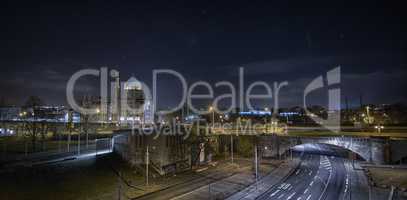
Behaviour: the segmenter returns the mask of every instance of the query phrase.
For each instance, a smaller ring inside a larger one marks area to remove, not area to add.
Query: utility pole
[[[293,152],[292,148],[293,148],[292,140],[290,138],[290,150],[289,148],[291,160],[293,160]]]
[[[98,154],[98,146],[97,145],[98,139],[95,139],[95,156],[99,155]]]
[[[291,158],[292,161],[293,159],[293,152],[292,148],[290,148]]]
[[[354,154],[351,150],[350,152],[352,161],[352,166],[353,170],[355,170],[354,163]],[[353,145],[353,139],[351,136],[350,141],[350,149]]]
[[[68,126],[69,132],[67,146],[67,151],[70,152],[70,148],[71,136],[73,125],[74,127],[73,120],[73,112],[74,111],[70,110],[68,112]]]
[[[233,147],[234,149],[233,142],[233,136],[231,132],[231,149],[230,147],[231,155],[231,160],[233,165],[234,161],[234,154],[233,149],[234,151]]]
[[[146,153],[146,186],[150,185],[149,184],[149,147],[147,144]]]
[[[255,145],[255,149],[254,147],[255,151],[255,174],[256,188],[257,189],[258,174],[258,165],[257,150],[257,142]]]
[[[212,128],[214,128],[214,122],[215,124],[214,117],[214,108],[215,107],[211,106],[209,107],[209,111],[213,112],[212,113],[212,117],[211,121],[212,125]]]
[[[78,155],[80,155],[80,133],[81,133],[79,129],[78,136],[78,147],[77,145],[78,149]]]
[[[215,117],[214,111],[213,109],[212,112],[212,127],[214,127],[215,123],[215,118],[214,115]]]

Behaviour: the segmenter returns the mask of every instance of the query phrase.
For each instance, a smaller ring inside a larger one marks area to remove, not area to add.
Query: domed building
[[[143,120],[145,99],[142,88],[142,83],[132,76],[129,80],[124,83],[124,93],[122,97],[121,108],[122,106],[122,114],[120,120],[122,124],[138,124],[143,123]]]
[[[149,124],[154,123],[154,112],[152,103],[151,98],[144,95],[143,89],[143,84],[132,76],[129,80],[124,83],[123,88],[123,93],[121,102],[120,102],[122,113],[121,112],[120,122],[122,125],[137,124],[145,123]]]

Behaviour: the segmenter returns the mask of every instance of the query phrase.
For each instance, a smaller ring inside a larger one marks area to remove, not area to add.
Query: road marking
[[[303,197],[298,197],[297,200],[301,200],[302,198]]]
[[[308,185],[311,186],[314,184],[314,181],[313,181]]]
[[[290,183],[286,184],[282,187],[283,190],[287,190],[291,185]]]
[[[330,184],[330,182],[332,175],[332,168],[331,170],[330,168],[329,173],[328,179],[323,190],[323,191],[319,197],[318,200],[321,200],[327,189],[329,184]],[[323,158],[327,159],[327,158],[325,155]],[[322,183],[322,180],[321,181]]]
[[[278,198],[279,199],[283,197],[284,195],[285,194],[281,194]]]
[[[345,186],[344,193],[346,194],[348,190],[349,184],[349,174],[346,175]]]
[[[282,189],[283,189],[286,184],[287,183],[283,183],[277,188]]]
[[[280,193],[280,190],[278,190],[274,192],[269,196],[271,197],[275,196],[279,191]]]
[[[309,188],[307,188],[304,192],[303,194],[306,194],[309,190]]]
[[[289,196],[288,196],[287,200],[289,200],[297,193],[295,192],[293,193]]]
[[[305,199],[308,200],[311,198],[311,195],[310,195]]]

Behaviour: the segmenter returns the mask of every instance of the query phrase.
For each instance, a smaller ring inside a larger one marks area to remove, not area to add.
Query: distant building
[[[0,107],[0,120],[4,121],[13,120],[17,120],[19,117],[20,112],[21,114],[21,109],[20,107],[16,107],[12,106],[14,107]]]
[[[147,124],[153,124],[154,122],[154,108],[151,100],[147,99],[146,98],[144,106],[143,117],[144,117],[143,122]]]
[[[124,89],[121,103],[122,113],[120,119],[120,123],[123,124],[140,124],[144,122],[144,113],[145,107],[144,103],[146,102],[142,88],[142,84],[136,79],[132,76],[128,81],[124,83]],[[150,102],[147,103],[150,105]],[[150,109],[150,107],[147,108]]]
[[[39,119],[54,121],[64,121],[66,113],[66,108],[63,106],[38,106],[33,109],[33,113],[36,118]]]
[[[270,111],[254,110],[250,111],[245,111],[239,112],[239,115],[244,116],[271,116],[272,114],[272,112]]]

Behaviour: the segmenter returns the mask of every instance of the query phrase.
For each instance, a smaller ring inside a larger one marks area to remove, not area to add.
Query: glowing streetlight
[[[27,113],[25,110],[24,112],[20,112],[19,115],[20,117],[24,117],[28,114]]]
[[[273,134],[274,133],[276,133],[278,122],[272,119],[271,123],[272,127]]]
[[[381,133],[381,130],[384,129],[384,126],[380,125],[376,125],[374,128],[376,129],[378,133]]]
[[[96,108],[96,117],[98,122],[100,119],[100,114],[99,116],[100,112],[100,109],[98,108]]]

